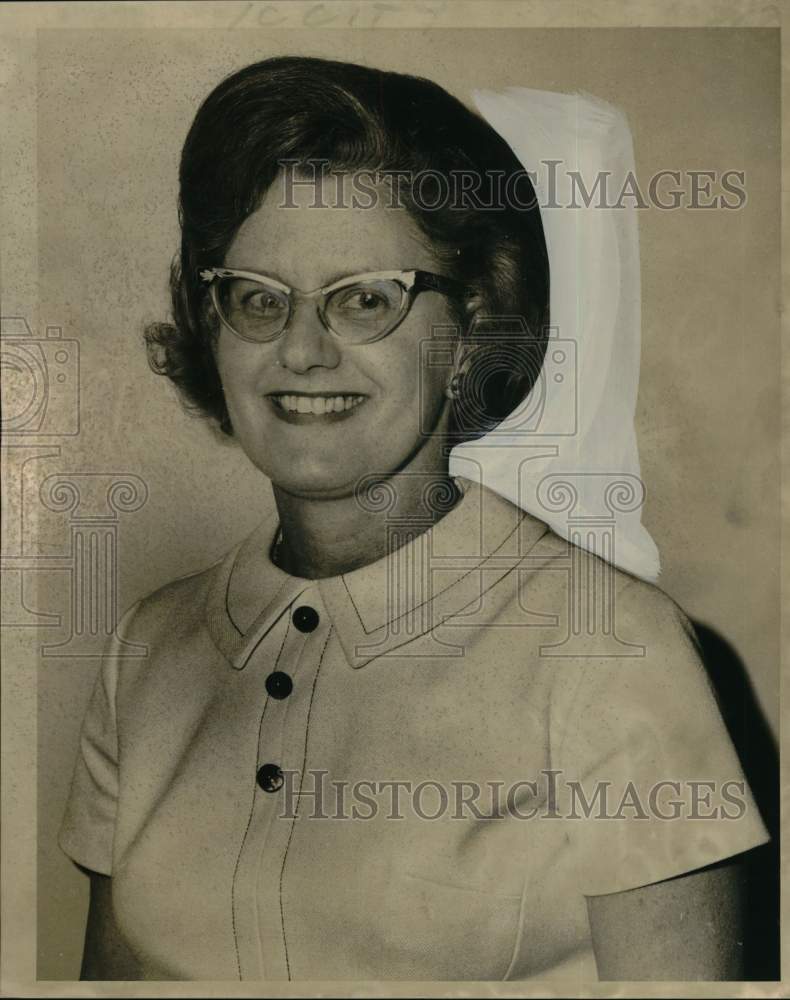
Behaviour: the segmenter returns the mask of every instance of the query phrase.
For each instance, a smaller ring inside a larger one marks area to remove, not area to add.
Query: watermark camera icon
[[[3,317],[0,323],[0,371],[2,378],[2,413],[0,417],[0,427],[5,435],[70,436],[79,434],[79,344],[77,340],[63,338],[61,327],[47,327],[45,337],[34,336],[26,320],[20,317]]]
[[[469,427],[490,428],[489,433],[506,437],[573,436],[578,429],[577,345],[575,341],[559,337],[557,328],[549,328],[545,354],[537,348],[521,316],[487,317],[472,327],[463,340],[468,349],[455,405],[463,414],[463,423]],[[439,325],[432,328],[432,335],[421,343],[421,380],[430,368],[452,366],[460,333],[457,326]],[[502,388],[515,379],[532,385],[530,391],[512,411],[492,420],[491,404],[504,397]],[[562,407],[548,406],[552,395],[562,391]],[[433,433],[430,427],[422,426],[422,434],[429,436]],[[421,397],[427,384],[421,381],[420,392]],[[421,406],[421,413],[429,412],[429,407]]]

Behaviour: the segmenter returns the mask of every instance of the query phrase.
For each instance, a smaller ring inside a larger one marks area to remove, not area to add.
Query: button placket
[[[265,708],[260,729],[256,768],[253,775],[255,800],[234,883],[235,891],[234,916],[238,941],[243,937],[248,944],[239,950],[242,978],[288,979],[287,966],[280,915],[280,876],[293,820],[288,821],[301,782],[307,722],[315,677],[329,624],[318,602],[317,592],[311,588],[296,599],[282,617],[288,631],[272,633],[272,644],[264,643],[251,657],[246,669],[260,669],[265,656],[267,673],[264,678]],[[299,772],[287,776],[283,772]]]
[[[294,677],[299,673],[299,667],[304,651],[306,636],[292,626],[292,607],[283,616],[286,631],[277,651],[275,664],[264,680],[265,692],[263,714],[259,737],[255,780],[259,797],[261,792],[267,793],[263,798],[277,798],[276,793],[280,791],[285,783],[283,771],[292,769],[292,764],[285,760],[286,752],[284,746],[288,732],[290,711],[293,701]],[[258,656],[254,654],[248,667],[255,669]],[[290,684],[287,698],[282,694]],[[287,666],[290,672],[283,671],[282,666]],[[280,808],[273,803],[271,808]],[[265,802],[262,808],[268,807]]]
[[[304,769],[308,764],[308,724],[315,710],[314,692],[328,638],[330,624],[316,588],[301,595],[292,614],[292,624],[305,639],[294,680],[294,687],[299,689],[298,710],[289,715],[283,742],[289,761],[288,768],[298,773],[290,777],[288,815],[272,825],[266,848],[261,852],[258,876],[258,919],[269,978],[283,980],[290,979],[287,930],[287,917],[281,896],[286,861],[292,837],[300,828],[295,818],[304,777]],[[292,703],[295,709],[297,702],[292,694],[283,704]],[[283,801],[284,791],[273,797]]]

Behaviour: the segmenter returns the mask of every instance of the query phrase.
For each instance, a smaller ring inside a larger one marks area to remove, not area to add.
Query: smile
[[[291,424],[330,423],[353,418],[361,405],[369,398],[363,395],[295,394],[271,394],[268,398],[274,414],[279,419]]]
[[[290,412],[304,414],[323,415],[331,413],[348,411],[362,403],[366,397],[359,395],[338,395],[334,396],[291,394],[285,395],[274,395],[270,397],[278,407],[285,411]]]

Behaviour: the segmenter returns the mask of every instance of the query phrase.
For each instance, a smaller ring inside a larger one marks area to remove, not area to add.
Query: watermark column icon
[[[141,478],[133,474],[92,473],[53,474],[43,481],[40,491],[41,502],[51,511],[69,513],[70,537],[69,567],[71,584],[70,635],[62,642],[42,645],[42,656],[80,657],[101,655],[107,640],[115,631],[118,619],[117,608],[118,580],[117,564],[119,514],[138,511],[148,499],[147,487]],[[119,639],[122,656],[146,656],[146,647]]]
[[[60,616],[40,612],[29,606],[24,586],[31,572],[54,568],[52,561],[35,554],[25,512],[24,498],[26,481],[36,477],[39,461],[61,457],[61,448],[58,439],[75,437],[79,432],[79,342],[63,337],[61,326],[48,326],[44,337],[36,337],[24,317],[0,317],[0,374],[2,378],[2,395],[0,417],[2,468],[2,546],[0,562],[4,576],[2,626],[28,628],[55,627],[60,624]]]
[[[127,472],[55,473],[42,478],[38,463],[46,459],[61,459],[64,444],[80,433],[80,345],[76,339],[63,337],[62,327],[48,326],[44,337],[35,336],[23,316],[0,318],[2,391],[2,516],[3,628],[62,628],[62,616],[31,608],[26,588],[34,574],[59,574],[70,581],[68,636],[60,642],[42,645],[42,656],[101,656],[109,636],[115,633],[117,622],[118,571],[117,564],[119,515],[139,510],[147,500],[147,487],[139,477]],[[42,553],[38,526],[28,515],[40,513],[41,507],[57,513],[69,512],[69,551],[52,555]],[[146,656],[145,648],[120,641],[121,655]]]
[[[537,499],[547,512],[557,513],[566,512],[568,551],[565,569],[568,575],[567,634],[560,642],[541,646],[542,656],[644,656],[644,647],[621,640],[616,634],[615,607],[615,576],[616,514],[636,511],[642,504],[645,496],[644,486],[639,478],[631,474],[583,473],[547,474],[537,487]],[[589,639],[596,636],[594,652],[591,653]]]
[[[356,484],[355,495],[358,504],[364,511],[384,515],[388,558],[384,600],[386,611],[384,626],[374,641],[356,646],[357,655],[378,655],[388,649],[393,642],[399,645],[421,636],[426,638],[416,655],[455,656],[464,655],[462,646],[441,639],[433,633],[433,602],[436,572],[447,561],[436,557],[433,551],[433,537],[429,530],[436,520],[436,515],[447,511],[454,505],[455,497],[451,487],[427,474],[404,472],[401,481],[409,480],[421,490],[422,500],[417,512],[403,510],[398,490],[380,473],[367,474]],[[454,558],[448,568],[457,568],[459,560]],[[480,560],[472,560],[471,569],[475,568]]]

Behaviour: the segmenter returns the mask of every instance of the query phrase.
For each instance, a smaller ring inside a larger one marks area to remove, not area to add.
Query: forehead
[[[259,208],[243,222],[225,257],[225,266],[260,270],[298,288],[313,289],[345,275],[380,270],[436,269],[436,260],[406,209],[393,202],[390,190],[384,185],[374,186],[365,174],[344,174],[317,180],[300,178],[289,180],[282,173],[270,187]]]

